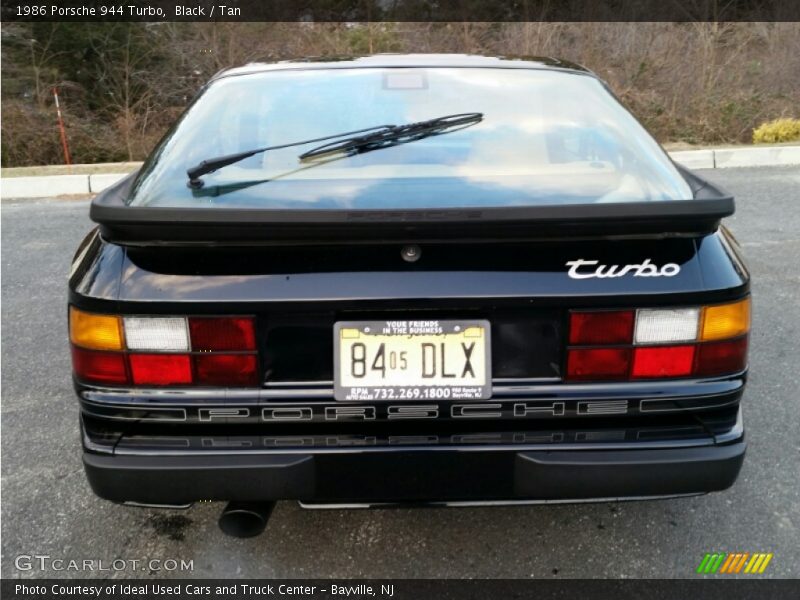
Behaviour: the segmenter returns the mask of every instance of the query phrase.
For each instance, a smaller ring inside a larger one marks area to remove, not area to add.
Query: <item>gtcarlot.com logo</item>
[[[773,553],[706,553],[696,570],[700,574],[763,574],[773,557]]]
[[[16,556],[14,563],[16,569],[22,571],[29,571],[33,570],[44,571],[147,571],[151,572],[168,571],[194,571],[193,559],[154,558],[140,559],[133,559],[117,558],[110,561],[97,558],[66,558],[54,557],[50,555],[28,554]]]

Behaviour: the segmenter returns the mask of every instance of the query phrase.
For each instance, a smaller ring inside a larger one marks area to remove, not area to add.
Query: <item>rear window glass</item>
[[[127,203],[144,206],[298,209],[395,209],[509,206],[690,200],[693,193],[659,145],[595,77],[554,70],[507,68],[342,68],[275,71],[228,77],[212,83],[153,152],[137,179]],[[453,114],[483,112],[482,122],[443,134],[355,155],[333,155],[321,159],[301,161],[298,155],[321,144],[317,143],[261,153],[203,176],[204,187],[191,190],[185,170],[206,159],[267,146],[284,144],[373,126],[409,123]]]

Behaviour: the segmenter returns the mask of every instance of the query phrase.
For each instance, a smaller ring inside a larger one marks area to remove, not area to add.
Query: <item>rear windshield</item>
[[[692,199],[692,191],[661,148],[595,77],[556,70],[508,68],[342,68],[275,71],[223,78],[211,84],[155,150],[138,177],[128,200],[129,205],[146,206],[293,209],[408,209],[642,202]],[[258,154],[203,176],[203,188],[190,189],[185,170],[206,159],[272,145],[278,145],[382,125],[399,125],[459,113],[483,113],[481,122],[442,134],[363,153],[300,161],[298,155],[321,144],[310,144]]]

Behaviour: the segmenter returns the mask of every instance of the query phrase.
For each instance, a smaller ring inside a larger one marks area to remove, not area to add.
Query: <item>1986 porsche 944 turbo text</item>
[[[662,497],[724,490],[733,484],[746,453],[740,404],[745,383],[750,315],[749,276],[735,240],[720,222],[734,211],[733,199],[671,159],[595,75],[575,65],[552,59],[503,59],[471,56],[409,55],[251,65],[219,73],[208,83],[138,172],[94,198],[90,215],[99,224],[77,251],[70,279],[69,319],[75,386],[80,400],[85,469],[94,492],[106,499],[141,505],[184,505],[201,499],[233,501],[223,528],[239,535],[254,533],[277,499],[297,499],[310,506],[341,505],[516,503]]]

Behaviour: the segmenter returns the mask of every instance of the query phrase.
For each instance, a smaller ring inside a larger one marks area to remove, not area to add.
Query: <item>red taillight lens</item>
[[[124,355],[119,353],[88,350],[73,346],[72,351],[73,368],[77,378],[83,381],[108,384],[128,384],[128,379]]]
[[[256,350],[253,319],[240,317],[232,318],[199,317],[189,319],[192,349],[194,351],[235,351]]]
[[[697,375],[706,376],[737,372],[745,369],[747,354],[748,341],[747,336],[728,341],[700,344],[698,348],[695,370]]]
[[[130,354],[129,358],[132,378],[133,383],[137,385],[171,385],[192,384],[192,376],[190,356],[183,354]]]
[[[643,308],[632,310],[571,311],[569,315],[569,329],[565,380],[589,380],[593,379],[614,380],[661,379],[716,376],[741,372],[747,367],[748,336],[750,324],[750,298],[746,298],[732,303],[687,307]]]
[[[656,378],[689,376],[692,371],[694,359],[695,347],[691,345],[684,345],[680,346],[648,347],[635,348],[634,352],[632,378]]]
[[[194,356],[196,378],[195,383],[203,385],[219,385],[244,386],[257,384],[257,365],[256,356],[251,354],[208,354]]]
[[[597,311],[593,312],[571,312],[570,317],[569,343],[573,345],[618,344],[631,344],[633,335],[634,317],[634,311]]]
[[[591,380],[627,378],[630,364],[630,349],[624,348],[597,348],[593,349],[569,349],[567,365],[567,376],[571,379]]]
[[[139,315],[114,315],[89,313],[70,307],[70,337],[75,377],[80,381],[88,383],[146,386],[258,386],[260,375],[256,342],[254,317],[199,317]]]

